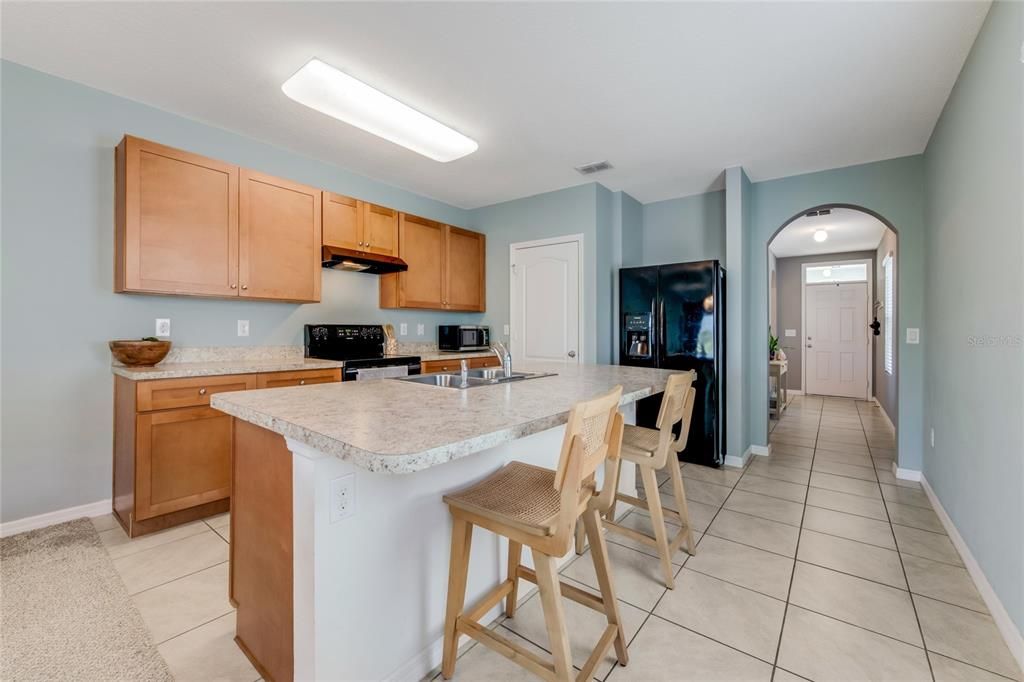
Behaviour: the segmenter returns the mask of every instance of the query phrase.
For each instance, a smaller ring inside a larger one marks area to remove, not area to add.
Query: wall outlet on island
[[[404,336],[408,335],[408,327],[407,323],[400,323],[399,328],[399,335]]]
[[[170,319],[166,318],[157,318],[155,321],[155,332],[154,336],[159,337],[170,337],[171,333],[170,328]]]
[[[242,337],[249,337],[249,320],[237,320],[237,336]]]
[[[333,524],[351,516],[355,514],[355,473],[336,478],[330,482],[330,523]]]
[[[424,324],[417,324],[417,336],[423,336],[425,332],[425,328]]]
[[[508,337],[510,333],[510,326],[507,324],[503,326],[503,333],[505,337]]]

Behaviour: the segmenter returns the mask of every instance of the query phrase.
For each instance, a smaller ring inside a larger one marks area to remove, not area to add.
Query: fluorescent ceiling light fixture
[[[813,239],[817,242],[822,242],[826,241],[828,237],[828,233],[824,230],[816,230],[813,235]]]
[[[477,142],[314,57],[282,85],[282,91],[290,98],[313,109],[440,162],[448,162],[465,156],[477,150]]]

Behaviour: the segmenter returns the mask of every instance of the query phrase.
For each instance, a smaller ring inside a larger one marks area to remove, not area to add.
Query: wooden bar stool
[[[614,517],[615,501],[604,518],[604,528],[621,534],[658,549],[666,587],[674,590],[674,572],[671,561],[672,556],[685,540],[687,553],[694,556],[695,548],[684,487],[677,455],[685,449],[692,415],[696,392],[692,385],[697,373],[692,371],[674,374],[669,377],[661,404],[655,429],[625,425],[620,466],[623,460],[637,465],[646,499],[642,500],[616,492],[615,499],[647,510],[650,514],[654,536],[618,524]],[[667,467],[678,511],[663,508],[655,473]],[[683,525],[679,532],[669,541],[665,516],[675,517]],[[582,533],[577,532],[577,552],[581,554],[583,541]],[[675,425],[681,423],[680,434],[677,439],[673,433]]]
[[[602,397],[576,404],[569,415],[557,471],[513,461],[479,483],[444,497],[453,518],[452,540],[445,623],[442,674],[448,680],[454,673],[459,635],[466,634],[546,680],[573,681],[573,666],[561,596],[605,614],[608,624],[576,680],[588,680],[613,642],[619,664],[627,665],[626,642],[617,605],[600,518],[614,502],[624,422],[618,408],[622,392],[621,385]],[[504,598],[506,616],[515,616],[518,578],[537,584],[554,662],[547,661],[477,622]],[[508,578],[467,611],[463,611],[473,526],[479,526],[509,539]],[[591,547],[600,592],[599,596],[559,581],[556,560],[572,549],[576,522],[582,518]],[[523,544],[531,549],[535,570],[520,564]],[[604,464],[604,485],[596,491],[595,471]]]

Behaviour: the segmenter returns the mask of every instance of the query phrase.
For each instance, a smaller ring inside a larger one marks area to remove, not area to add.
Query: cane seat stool
[[[479,483],[445,496],[453,522],[443,650],[442,674],[446,680],[454,675],[459,637],[465,634],[519,664],[544,680],[592,680],[593,671],[613,644],[619,664],[627,665],[626,643],[599,517],[611,507],[618,478],[618,463],[624,423],[618,408],[622,393],[621,385],[607,394],[575,405],[568,416],[557,471],[513,461]],[[506,617],[515,616],[519,578],[537,584],[553,660],[548,661],[479,624],[478,620],[504,599]],[[471,607],[464,609],[472,533],[474,525],[509,539],[508,578]],[[575,675],[561,596],[605,614],[606,627],[579,675]],[[572,550],[576,524],[581,518],[589,540],[600,592],[596,594],[559,581],[556,560]],[[531,549],[534,569],[520,564],[523,545]],[[595,482],[597,469],[604,466],[603,486],[598,490]]]
[[[697,373],[692,371],[674,374],[669,377],[660,407],[655,429],[631,425],[625,425],[620,466],[623,461],[637,465],[645,496],[644,500],[617,492],[614,499],[648,510],[655,536],[618,524],[614,517],[615,501],[604,518],[603,525],[608,531],[625,535],[632,539],[657,549],[666,587],[674,590],[674,571],[671,558],[684,542],[688,554],[695,555],[695,547],[678,455],[685,449],[697,390],[692,385]],[[662,506],[656,473],[667,468],[676,504],[676,510],[667,509]],[[669,540],[665,517],[677,520],[682,528]],[[582,536],[577,535],[577,552],[582,551]],[[679,437],[674,436],[674,428],[678,423],[680,427]]]

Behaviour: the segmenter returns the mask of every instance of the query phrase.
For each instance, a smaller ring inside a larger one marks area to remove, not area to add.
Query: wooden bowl
[[[115,359],[125,365],[130,366],[152,366],[164,359],[171,347],[171,341],[116,340],[109,342],[109,347]]]

